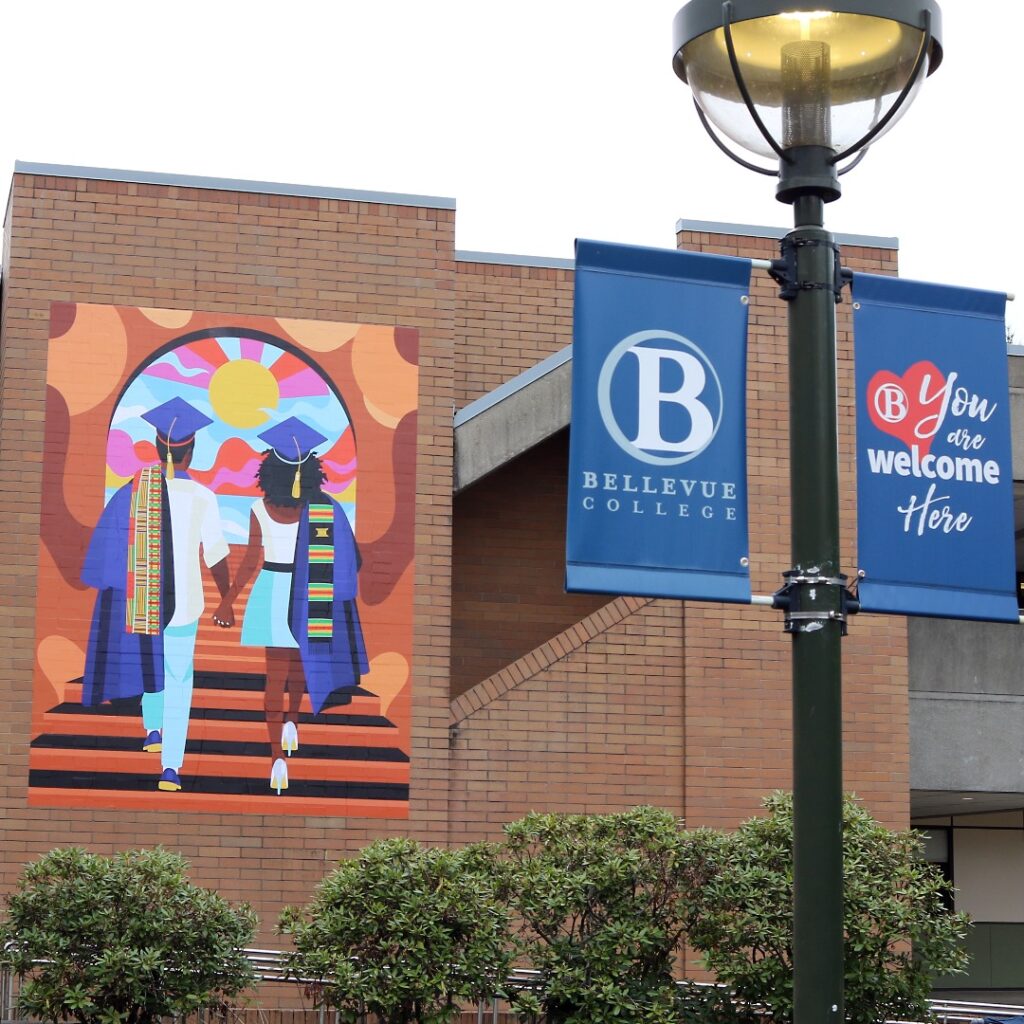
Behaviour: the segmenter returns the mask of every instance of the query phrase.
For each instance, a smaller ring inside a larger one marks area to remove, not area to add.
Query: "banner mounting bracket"
[[[779,297],[787,301],[793,300],[801,290],[825,290],[833,292],[836,304],[842,302],[842,289],[852,282],[853,270],[841,266],[840,246],[836,243],[822,239],[804,237],[791,234],[782,238],[780,242],[781,257],[771,261],[767,272],[779,285]],[[833,250],[835,266],[833,278],[834,284],[801,280],[797,268],[797,254],[799,249],[808,246],[823,246]]]

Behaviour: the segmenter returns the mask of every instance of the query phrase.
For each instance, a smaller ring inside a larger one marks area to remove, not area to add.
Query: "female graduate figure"
[[[333,691],[357,686],[369,667],[356,606],[358,555],[351,528],[343,508],[321,489],[326,476],[314,449],[328,439],[294,416],[258,435],[271,447],[264,455],[256,477],[263,496],[252,505],[248,544],[234,582],[215,614],[215,621],[233,621],[233,602],[259,569],[245,608],[240,643],[266,648],[266,685],[264,706],[272,759],[270,785],[279,794],[288,787],[287,757],[299,749],[298,729],[303,692],[308,693],[314,715],[319,713]]]

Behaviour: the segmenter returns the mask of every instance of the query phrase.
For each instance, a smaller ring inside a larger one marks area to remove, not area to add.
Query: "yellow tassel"
[[[291,491],[291,495],[293,499],[298,500],[301,495],[301,464],[296,470]]]
[[[174,480],[175,475],[174,470],[174,466],[170,449],[168,448],[166,460],[166,479],[170,481]]]

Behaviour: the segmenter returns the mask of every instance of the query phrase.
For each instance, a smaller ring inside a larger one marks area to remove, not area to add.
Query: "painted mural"
[[[86,304],[53,303],[50,323],[29,793],[30,805],[405,818],[408,806],[417,391],[417,333],[404,328]]]

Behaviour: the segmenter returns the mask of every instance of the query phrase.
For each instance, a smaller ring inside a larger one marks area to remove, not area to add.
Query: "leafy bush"
[[[657,1024],[675,1020],[677,994],[672,977],[675,953],[693,918],[693,892],[705,883],[714,863],[709,857],[716,844],[711,833],[683,831],[669,812],[643,806],[625,813],[593,816],[534,814],[507,826],[502,858],[507,899],[520,924],[521,947],[532,967],[541,972],[543,992],[539,999],[549,1024]],[[522,1013],[539,1010],[536,998],[511,995]]]
[[[288,958],[289,975],[305,982],[317,1004],[333,1007],[345,1023],[355,1022],[364,1008],[385,1024],[445,1024],[455,1016],[460,1002],[490,998],[505,982],[511,963],[507,912],[495,896],[493,858],[484,846],[460,851],[424,848],[406,839],[387,839],[370,844],[356,859],[342,861],[320,884],[308,908],[286,908],[280,919],[280,930],[291,933],[297,951]]]
[[[242,952],[254,933],[256,918],[248,905],[234,910],[217,894],[189,883],[184,859],[163,850],[135,851],[106,857],[73,848],[52,850],[25,869],[16,890],[6,898],[6,919],[0,927],[0,963],[21,977],[19,1008],[25,1014],[52,1022],[72,1020],[88,1024],[149,1024],[163,1017],[184,1015],[199,1009],[218,1007],[254,982],[253,970]]]
[[[851,1024],[871,1024],[884,1019],[927,1019],[931,974],[961,972],[968,961],[962,946],[967,927],[966,916],[948,911],[943,899],[948,887],[937,870],[922,860],[919,841],[911,831],[892,832],[877,823],[853,798],[845,799],[843,813],[845,966],[844,973],[846,1015]],[[696,894],[699,904],[689,939],[711,969],[743,999],[770,1007],[776,1021],[791,1021],[793,1009],[792,973],[793,807],[791,794],[777,793],[765,799],[767,817],[750,819],[720,841],[723,870]]]

